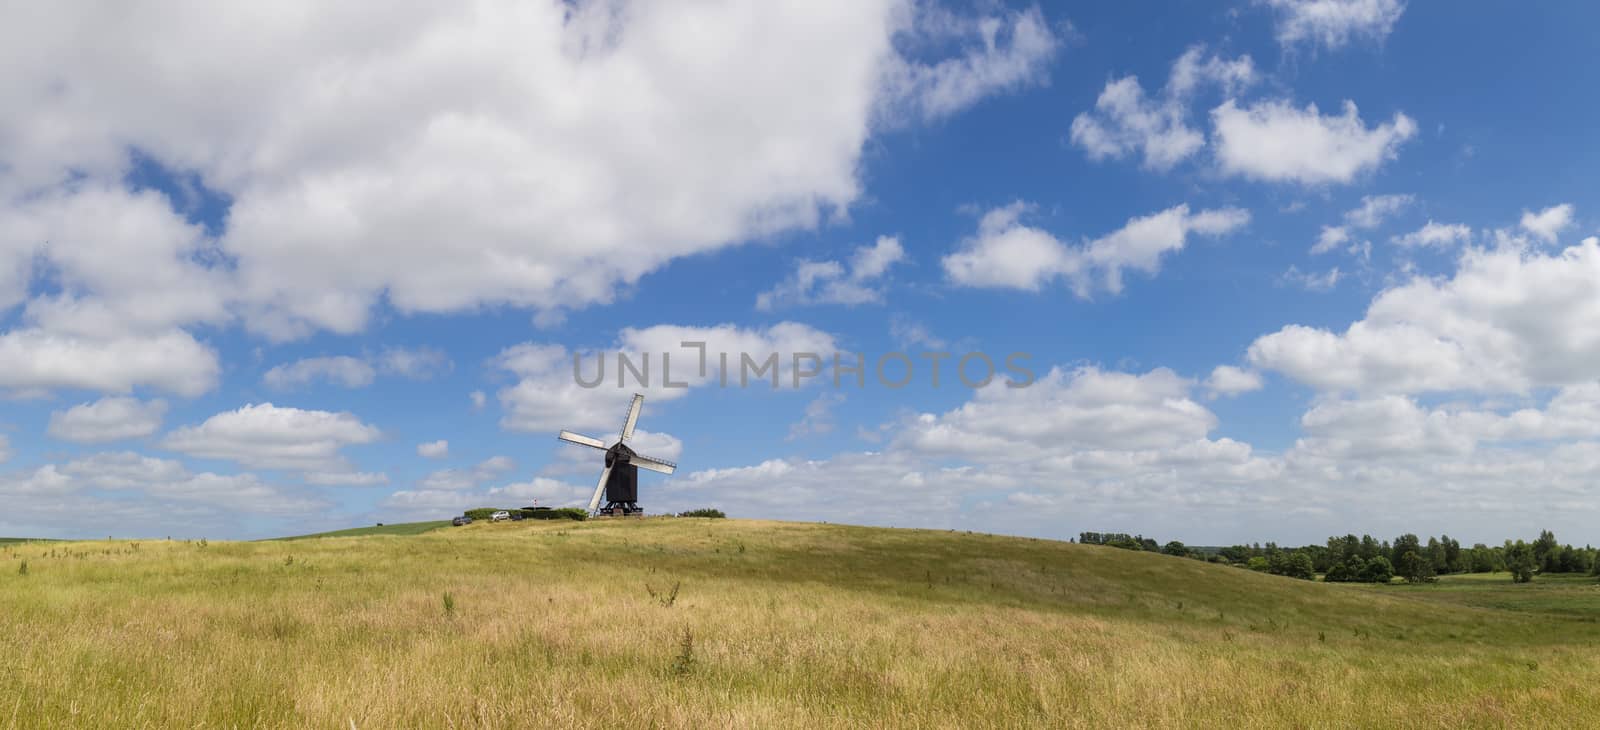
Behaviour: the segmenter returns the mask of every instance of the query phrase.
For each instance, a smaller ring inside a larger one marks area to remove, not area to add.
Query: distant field
[[[1299,581],[1151,553],[964,533],[746,521],[661,518],[625,521],[477,524],[398,539],[383,537],[245,543],[129,541],[7,545],[0,557],[0,727],[955,727],[1105,728],[1592,727],[1600,711],[1600,595],[1590,581],[1542,579],[1527,587],[1473,576],[1426,586],[1362,586]]]
[[[395,535],[406,536],[417,535],[451,525],[450,520],[408,523],[387,524],[380,526],[353,528],[328,532],[279,538],[275,540],[300,540],[316,538],[339,537],[351,537],[381,535]]]
[[[35,542],[53,542],[52,540],[35,538],[16,538],[0,537],[0,545],[5,545],[18,543]]]

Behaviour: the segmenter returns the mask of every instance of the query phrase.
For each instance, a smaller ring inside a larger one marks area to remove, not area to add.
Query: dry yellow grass
[[[1392,590],[1301,582],[1175,558],[1054,542],[956,533],[727,520],[654,519],[641,521],[482,524],[408,537],[379,536],[265,543],[103,542],[10,545],[0,549],[0,727],[392,728],[397,727],[1582,727],[1600,719],[1600,632],[1593,620],[1471,607]]]

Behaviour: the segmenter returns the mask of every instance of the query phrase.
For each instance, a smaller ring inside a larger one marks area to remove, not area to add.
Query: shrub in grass
[[[717,518],[726,518],[726,514],[719,509],[711,508],[702,508],[693,510],[685,511],[678,514],[679,517],[694,517]]]

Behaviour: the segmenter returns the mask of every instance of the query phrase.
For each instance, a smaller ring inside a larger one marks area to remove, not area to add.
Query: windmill
[[[604,451],[604,467],[588,507],[589,513],[604,515],[642,515],[643,509],[637,505],[637,469],[641,468],[665,474],[672,474],[676,467],[674,463],[639,454],[629,447],[626,442],[632,439],[644,397],[635,393],[617,442],[608,446],[602,440],[565,430],[557,436],[560,440]],[[603,492],[606,497],[606,506],[597,510]]]

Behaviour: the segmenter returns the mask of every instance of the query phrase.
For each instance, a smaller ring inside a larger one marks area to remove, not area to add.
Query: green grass
[[[318,538],[374,536],[381,535],[412,536],[451,526],[450,520],[389,524],[378,526],[355,528],[319,533],[278,538],[273,540],[288,541]]]
[[[1047,541],[951,532],[750,521],[659,518],[586,522],[477,524],[398,539],[383,536],[251,543],[128,541],[9,545],[0,555],[0,727],[1071,727],[1100,728],[1586,727],[1600,714],[1600,596],[1582,580],[1540,580],[1528,587],[1464,577],[1429,586],[1360,586],[1300,581],[1161,555]]]
[[[0,545],[16,544],[20,543],[39,542],[56,542],[54,540],[39,538],[20,538],[0,537]]]

